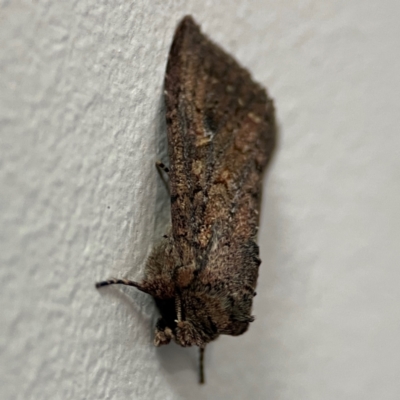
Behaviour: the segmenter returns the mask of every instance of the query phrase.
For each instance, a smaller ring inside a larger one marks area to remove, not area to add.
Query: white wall
[[[0,399],[275,399],[279,400],[400,399],[400,348],[400,210],[400,95],[399,0],[307,1],[197,1],[147,0],[11,1],[0,1],[0,146],[0,300]],[[206,32],[250,69],[275,99],[281,131],[280,147],[266,184],[260,238],[263,261],[254,311],[257,317],[249,332],[238,338],[223,337],[207,349],[206,370],[208,381],[202,388],[197,383],[197,351],[172,345],[157,350],[152,344],[155,309],[150,298],[129,288],[94,289],[94,281],[111,276],[139,278],[148,252],[162,232],[169,215],[166,191],[153,165],[156,158],[165,158],[165,128],[161,97],[166,59],[176,23],[186,13],[192,13]]]

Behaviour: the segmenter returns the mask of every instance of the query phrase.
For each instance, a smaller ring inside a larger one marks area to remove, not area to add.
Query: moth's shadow
[[[157,355],[160,360],[161,365],[167,372],[168,370],[168,375],[173,375],[184,370],[188,370],[193,371],[194,380],[196,380],[198,375],[198,347],[184,348],[174,343],[169,343],[171,344],[160,347],[157,351]]]
[[[167,131],[164,98],[162,93],[159,100],[159,105],[157,113],[155,117],[156,121],[155,148],[154,173],[158,173],[159,178],[156,191],[156,200],[155,217],[154,234],[157,239],[166,233],[167,228],[170,224],[170,205],[169,186],[168,178],[156,168],[155,163],[158,160],[162,161],[165,165],[169,166]]]
[[[199,348],[195,346],[188,348],[183,348],[173,342],[168,345],[157,349],[157,357],[160,361],[160,365],[164,370],[165,376],[171,387],[174,387],[180,398],[191,399],[197,399],[204,398],[204,391],[209,391],[212,386],[213,378],[209,372],[209,368],[210,364],[216,364],[212,357],[214,343],[207,345],[204,364],[205,380],[205,385],[199,384]]]

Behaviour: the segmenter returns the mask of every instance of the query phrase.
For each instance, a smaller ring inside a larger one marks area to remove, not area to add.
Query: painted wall
[[[275,1],[269,0],[139,1],[21,1],[0,1],[0,280],[0,399],[13,399],[263,399],[292,400],[369,399],[392,400],[400,398],[400,267],[400,110],[399,2],[395,0],[369,1]],[[280,146],[266,183],[259,243],[263,261],[254,311],[257,318],[249,332],[238,338],[223,337],[207,349],[206,370],[208,381],[202,388],[197,383],[197,351],[172,345],[158,350],[151,345],[156,311],[149,297],[130,288],[94,289],[94,281],[111,276],[139,278],[148,252],[163,232],[168,219],[168,197],[153,161],[166,158],[165,126],[161,96],[164,70],[173,32],[178,20],[187,13],[193,14],[205,31],[244,64],[275,98],[280,130]]]

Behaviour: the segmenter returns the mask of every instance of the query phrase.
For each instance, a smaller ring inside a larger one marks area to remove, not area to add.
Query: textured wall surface
[[[367,1],[337,1],[207,0],[23,1],[0,1],[0,280],[0,398],[5,400],[128,399],[272,399],[276,400],[399,399],[400,349],[400,149],[400,75],[399,26],[400,4],[397,0]],[[239,338],[223,337],[206,349],[207,385],[197,385],[197,351],[172,345],[158,350],[151,345],[156,310],[149,297],[130,288],[94,289],[94,281],[111,276],[138,278],[143,271],[144,260],[168,221],[168,196],[153,163],[158,158],[165,159],[165,127],[161,97],[166,59],[176,23],[184,14],[192,13],[207,33],[240,60],[275,98],[280,130],[280,147],[266,181],[259,245],[263,259],[251,330]]]

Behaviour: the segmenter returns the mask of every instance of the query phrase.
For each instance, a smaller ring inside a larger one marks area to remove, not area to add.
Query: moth
[[[259,219],[263,172],[271,158],[275,144],[276,132],[273,102],[262,87],[253,81],[248,71],[239,65],[235,59],[206,37],[191,16],[186,16],[178,25],[169,54],[164,85],[170,168],[161,165],[169,177],[171,212],[171,226],[162,240],[153,250],[147,261],[143,277],[139,282],[122,279],[111,279],[97,283],[96,288],[113,284],[130,285],[153,297],[160,314],[155,330],[154,342],[156,346],[166,345],[172,340],[184,347],[197,345],[200,349],[200,383],[204,382],[203,356],[206,345],[221,335],[237,336],[245,333],[254,318],[251,313],[260,263],[259,248],[256,242]]]

